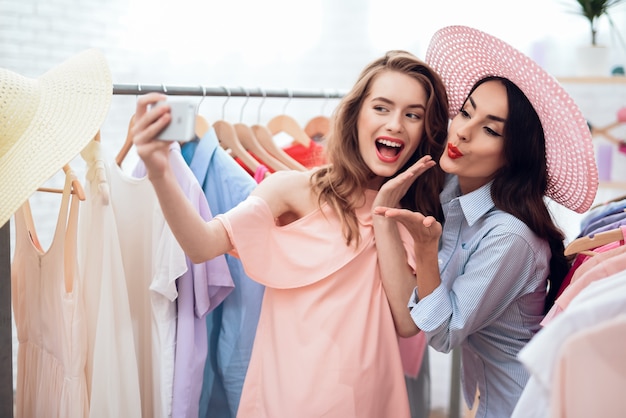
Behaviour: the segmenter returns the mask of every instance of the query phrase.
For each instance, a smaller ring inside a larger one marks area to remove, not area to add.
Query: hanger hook
[[[325,98],[322,105],[320,114],[323,115],[325,114],[325,109],[327,104],[328,104],[330,97],[330,93],[326,92],[326,90],[324,89],[322,89],[322,93]]]
[[[225,91],[227,94],[227,98],[225,102],[223,103],[222,108],[222,118],[224,121],[225,117],[225,108],[228,101],[230,100],[231,94],[230,90],[227,87],[223,86],[222,87]]]
[[[240,112],[240,118],[239,122],[241,123],[243,122],[243,118],[244,110],[248,102],[250,97],[250,93],[248,90],[241,86],[242,91],[244,91],[246,95],[246,99],[244,103],[242,105]]]
[[[136,99],[137,101],[139,97],[142,93],[142,88],[140,83],[137,83],[137,92]]]
[[[283,108],[283,114],[286,114],[286,109],[291,100],[293,96],[293,91],[292,93],[291,89],[287,89],[288,99]]]
[[[202,90],[203,94],[201,99],[197,106],[197,111],[199,111],[201,105],[206,96],[206,87],[203,85],[201,85]]]
[[[167,94],[167,86],[166,88],[165,84],[160,85],[162,86],[162,90],[164,94]]]
[[[267,95],[265,91],[265,90],[260,87],[259,88],[259,89],[262,95],[262,99],[259,105],[257,112],[257,124],[260,124],[261,110],[262,107],[266,99]]]

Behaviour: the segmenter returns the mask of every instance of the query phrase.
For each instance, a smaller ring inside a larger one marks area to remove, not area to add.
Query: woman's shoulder
[[[310,179],[313,171],[311,170],[306,171],[292,170],[281,170],[273,173],[262,181],[261,185],[265,183],[270,183],[274,185],[287,186],[301,186],[310,184]]]
[[[312,171],[285,170],[275,172],[262,181],[251,194],[260,197],[266,201],[276,219],[287,213],[293,214],[289,218],[298,218],[310,212],[316,208],[317,201],[317,197],[312,188],[310,180]]]
[[[506,236],[510,237],[509,240],[517,240],[521,242],[525,242],[530,248],[543,250],[547,242],[536,234],[533,231],[527,224],[517,217],[503,210],[494,208],[489,214],[486,221],[489,225],[489,235]]]

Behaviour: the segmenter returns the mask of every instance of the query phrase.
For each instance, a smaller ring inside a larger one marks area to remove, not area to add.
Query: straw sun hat
[[[89,142],[95,135],[106,117],[112,97],[112,79],[106,60],[98,50],[89,49],[71,58],[36,79],[28,78],[6,69],[0,69],[0,226],[5,224],[11,216],[29,197],[40,186],[74,158]]]
[[[521,89],[532,104],[541,121],[545,136],[548,177],[547,196],[568,208],[580,213],[589,209],[594,200],[598,185],[598,176],[591,134],[585,118],[570,96],[556,80],[531,59],[503,41],[481,31],[466,26],[449,26],[437,31],[432,38],[427,51],[425,60],[442,78],[448,90],[451,118],[457,114],[474,84],[486,76],[497,76],[509,79]]]

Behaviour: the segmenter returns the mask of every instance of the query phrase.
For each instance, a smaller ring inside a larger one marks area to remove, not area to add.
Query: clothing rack
[[[13,389],[13,348],[11,292],[10,220],[0,228],[0,368],[0,417],[13,417],[14,394]],[[153,92],[158,92],[174,96],[212,96],[235,97],[286,98],[323,99],[337,99],[343,97],[344,93],[338,90],[329,90],[325,89],[313,90],[271,89],[235,87],[231,88],[222,86],[217,87],[197,86],[177,86],[141,84],[113,84],[112,89],[113,95],[138,95]]]
[[[13,417],[13,411],[14,395],[13,390],[12,321],[10,267],[10,220],[5,225],[0,227],[0,299],[0,353],[0,383],[0,417]],[[226,87],[186,86],[149,85],[137,84],[113,84],[112,91],[113,95],[138,95],[153,92],[158,92],[173,96],[204,96],[279,98],[330,99],[341,99],[346,93],[338,90],[329,91],[325,89],[313,90],[270,89],[237,87],[231,88]],[[458,374],[459,364],[458,353],[455,353],[451,380],[450,417],[459,417],[459,402],[460,384]]]
[[[287,98],[334,99],[343,97],[344,93],[338,90],[329,92],[324,89],[316,90],[267,89],[257,88],[247,89],[243,87],[227,88],[229,87],[208,87],[200,85],[195,87],[189,86],[144,85],[140,84],[113,84],[113,95],[137,95],[152,92],[157,92],[175,96],[212,96],[235,97]]]
[[[152,92],[157,92],[175,96],[208,96],[241,97],[283,98],[330,99],[341,99],[345,93],[337,90],[331,93],[324,90],[292,90],[270,89],[266,90],[261,88],[247,89],[243,87],[228,88],[224,87],[206,87],[201,85],[193,87],[187,86],[176,86],[129,84],[114,84],[113,89],[113,94],[124,95],[137,95]],[[460,363],[460,349],[452,350],[449,405],[448,413],[449,418],[459,418],[461,413]]]

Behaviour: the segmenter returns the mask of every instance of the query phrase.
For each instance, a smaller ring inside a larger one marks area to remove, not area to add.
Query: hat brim
[[[557,81],[534,61],[521,52],[496,37],[466,26],[449,26],[437,31],[432,38],[427,51],[425,60],[442,78],[448,91],[451,118],[457,114],[474,84],[487,76],[496,76],[508,79],[517,85],[531,102],[541,121],[546,141],[546,155],[548,174],[547,196],[571,210],[582,213],[588,210],[594,201],[598,186],[598,175],[591,133],[586,120],[572,98]]]
[[[0,225],[4,225],[15,211],[46,181],[79,154],[99,130],[107,115],[112,97],[112,78],[104,56],[97,50],[91,49],[74,56],[36,79],[27,78],[7,70],[0,70],[3,92],[15,97],[2,97],[8,104],[2,109],[3,116],[1,137],[5,144],[0,156]]]

